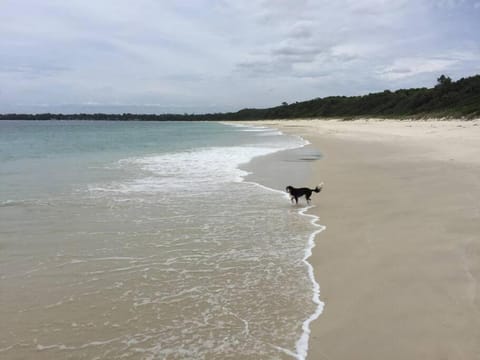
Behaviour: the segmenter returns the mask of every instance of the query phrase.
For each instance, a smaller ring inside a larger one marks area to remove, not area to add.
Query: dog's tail
[[[324,183],[322,182],[321,184],[317,185],[313,191],[317,193],[318,193],[322,190]]]

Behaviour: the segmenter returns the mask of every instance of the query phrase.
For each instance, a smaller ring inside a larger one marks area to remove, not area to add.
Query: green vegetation
[[[51,119],[70,120],[74,119],[95,120],[134,120],[155,121],[178,120],[184,121],[207,120],[245,120],[341,117],[345,118],[366,117],[394,117],[399,118],[452,117],[471,118],[480,117],[480,75],[461,79],[455,82],[443,74],[437,80],[437,85],[432,88],[423,88],[403,89],[395,91],[386,90],[382,92],[359,96],[334,96],[289,104],[284,101],[280,106],[263,109],[243,109],[237,112],[206,114],[197,115],[193,114],[164,114],[160,115],[140,114],[42,114],[6,114],[0,115],[0,120],[10,119],[27,120],[47,120]]]

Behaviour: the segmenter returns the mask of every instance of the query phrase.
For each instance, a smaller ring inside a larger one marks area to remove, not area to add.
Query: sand
[[[323,120],[267,121],[253,123],[280,128],[286,132],[303,135],[325,156],[313,164],[313,175],[309,185],[325,181],[325,191],[312,199],[316,207],[311,210],[328,229],[317,236],[314,253],[310,260],[321,288],[321,298],[325,303],[324,312],[312,325],[308,359],[403,359],[480,359],[480,121],[409,121],[364,119],[355,121]]]

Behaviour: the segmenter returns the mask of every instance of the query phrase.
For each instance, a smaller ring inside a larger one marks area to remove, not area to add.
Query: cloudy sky
[[[480,0],[180,0],[0,0],[0,112],[146,112],[150,113],[234,111],[244,107],[265,107],[332,95],[350,95],[406,87],[433,86],[438,75],[445,74],[455,79],[480,73]]]

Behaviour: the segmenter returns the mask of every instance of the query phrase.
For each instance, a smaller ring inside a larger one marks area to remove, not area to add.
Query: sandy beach
[[[355,121],[321,120],[268,121],[253,123],[279,128],[283,131],[300,135],[309,140],[322,153],[323,159],[312,162],[313,174],[310,185],[325,181],[325,191],[312,199],[316,207],[310,211],[318,216],[327,229],[317,236],[312,262],[321,290],[321,298],[325,303],[324,313],[312,324],[309,359],[480,359],[480,302],[478,293],[480,272],[480,121],[409,121],[364,119]]]

